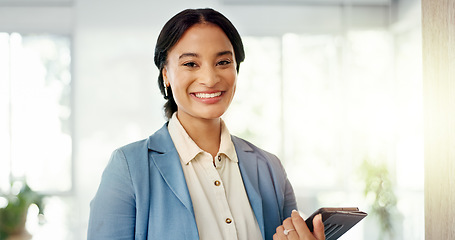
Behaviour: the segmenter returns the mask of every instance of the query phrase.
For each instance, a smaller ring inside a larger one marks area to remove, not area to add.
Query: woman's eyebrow
[[[187,57],[199,57],[199,55],[200,54],[194,53],[188,52],[190,53],[184,53],[179,56],[179,60],[180,59]],[[216,55],[217,57],[219,56],[228,55],[232,56],[233,55],[232,51],[226,50],[227,51],[222,51],[217,53]]]
[[[179,58],[180,59],[184,58],[185,57],[199,57],[199,55],[195,53],[184,53],[180,55]]]
[[[223,51],[218,53],[217,56],[230,55],[232,56],[233,55],[232,51],[226,50],[228,51]]]

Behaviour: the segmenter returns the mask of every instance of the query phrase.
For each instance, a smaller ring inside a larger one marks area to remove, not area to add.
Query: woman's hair
[[[188,9],[179,13],[170,19],[164,26],[160,33],[156,43],[154,61],[159,70],[158,83],[161,92],[167,101],[164,106],[165,115],[168,119],[171,118],[173,113],[177,111],[177,106],[172,94],[172,90],[170,85],[167,90],[168,94],[167,98],[165,95],[165,86],[164,86],[162,70],[167,63],[167,56],[169,51],[180,39],[185,32],[194,25],[200,23],[210,23],[216,25],[222,29],[230,41],[233,47],[236,63],[236,69],[238,74],[240,63],[244,61],[245,55],[242,41],[238,32],[231,22],[222,14],[212,9]]]

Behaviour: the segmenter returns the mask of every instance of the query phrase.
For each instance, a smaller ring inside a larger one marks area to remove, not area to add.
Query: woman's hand
[[[276,232],[273,237],[273,240],[287,240],[285,239],[294,240],[325,240],[324,227],[322,220],[321,214],[318,214],[313,220],[314,231],[310,232],[303,218],[299,214],[296,210],[293,210],[291,216],[283,221],[283,224],[276,228]]]

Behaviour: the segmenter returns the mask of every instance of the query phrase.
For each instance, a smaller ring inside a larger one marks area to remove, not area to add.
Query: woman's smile
[[[222,92],[218,92],[210,93],[198,92],[200,93],[193,93],[197,98],[206,99],[218,97],[222,94]]]
[[[197,92],[189,94],[195,99],[195,100],[204,104],[213,104],[217,103],[222,99],[224,91],[218,91],[216,92]]]

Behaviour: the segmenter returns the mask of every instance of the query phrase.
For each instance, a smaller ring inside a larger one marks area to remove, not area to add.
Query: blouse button
[[[214,182],[215,186],[220,186],[221,182],[217,180]]]
[[[229,224],[233,221],[229,218],[226,218],[225,222],[228,224]]]

